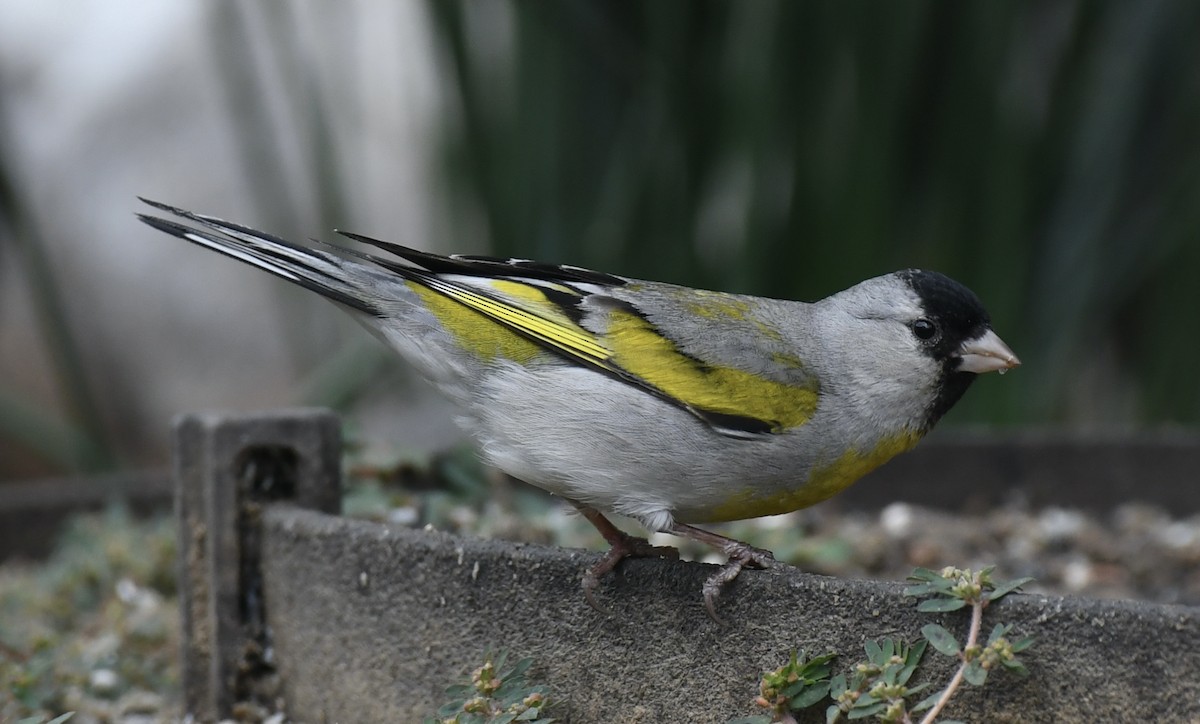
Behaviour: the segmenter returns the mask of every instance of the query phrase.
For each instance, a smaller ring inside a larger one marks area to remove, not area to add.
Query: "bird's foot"
[[[706,580],[702,589],[708,614],[716,622],[722,624],[727,622],[717,614],[716,603],[725,587],[737,577],[744,568],[765,569],[776,567],[778,563],[771,552],[763,549],[756,548],[740,541],[730,540],[721,547],[723,553],[728,556],[728,561],[715,573]]]
[[[599,587],[600,577],[612,571],[624,559],[630,557],[657,557],[679,559],[679,551],[673,547],[653,546],[646,539],[626,534],[620,532],[619,536],[608,537],[611,547],[597,564],[585,572],[582,581],[582,588],[586,599],[593,608],[602,613],[608,613],[595,599],[595,590]]]

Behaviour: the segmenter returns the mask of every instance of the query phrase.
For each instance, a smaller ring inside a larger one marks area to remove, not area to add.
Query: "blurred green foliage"
[[[429,0],[428,6],[458,98],[443,135],[445,181],[459,240],[486,231],[495,252],[586,264],[634,276],[776,296],[815,299],[876,274],[912,265],[942,270],[976,289],[992,312],[996,328],[1027,363],[1014,376],[979,384],[948,420],[1035,423],[1062,421],[1100,426],[1200,420],[1200,377],[1191,372],[1198,355],[1200,184],[1200,5],[1185,0],[1148,2],[903,3],[680,0],[628,3],[587,0],[464,3]]]
[[[438,237],[413,243],[581,264],[632,276],[780,297],[817,299],[873,275],[909,266],[938,269],[973,287],[992,312],[995,328],[1026,363],[1013,376],[982,380],[945,422],[1113,427],[1200,422],[1200,322],[1200,242],[1200,4],[1190,1],[868,2],[864,0],[555,0],[425,0],[444,102],[435,128],[435,184],[443,202]],[[333,130],[363,108],[346,107],[325,76],[363,93],[388,93],[321,65],[331,48],[354,54],[351,29],[371,20],[367,4],[320,8],[229,0],[208,6],[206,55],[216,75],[241,166],[213,172],[244,175],[261,227],[298,236],[341,225],[350,228],[345,139]],[[116,451],[78,336],[82,321],[66,319],[63,287],[43,246],[24,185],[0,143],[0,235],[17,239],[9,254],[35,282],[33,303],[66,421],[0,383],[0,438],[66,469],[96,471],[114,467],[129,451]],[[351,406],[387,373],[380,347],[362,342],[346,346],[297,388],[303,404]],[[305,338],[309,319],[281,314],[284,342]],[[308,11],[330,45],[317,52],[297,21]],[[304,202],[287,192],[297,168],[315,180]]]

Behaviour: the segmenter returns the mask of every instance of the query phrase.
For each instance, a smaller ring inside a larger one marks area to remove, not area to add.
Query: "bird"
[[[746,568],[776,568],[773,553],[697,526],[791,512],[826,500],[896,455],[911,449],[962,396],[979,374],[1016,368],[1021,361],[993,330],[985,306],[969,288],[936,271],[906,269],[874,277],[812,303],[699,289],[526,259],[436,254],[341,230],[336,233],[371,247],[371,251],[312,240],[303,246],[252,228],[139,197],[163,216],[138,212],[138,218],[155,229],[249,264],[339,303],[459,407],[461,423],[476,442],[483,458],[501,471],[565,499],[600,532],[610,549],[581,576],[585,598],[594,608],[601,579],[627,557],[678,556],[674,549],[622,531],[609,520],[611,513],[632,518],[648,530],[699,541],[727,558],[702,586],[705,607],[715,621],[720,593]]]

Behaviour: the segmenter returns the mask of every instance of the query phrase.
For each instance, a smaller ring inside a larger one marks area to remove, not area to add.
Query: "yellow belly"
[[[804,483],[791,490],[764,492],[744,488],[694,522],[721,522],[787,513],[819,503],[833,496],[896,455],[912,449],[920,438],[918,434],[910,432],[886,440],[866,453],[851,448],[831,464],[815,469]]]

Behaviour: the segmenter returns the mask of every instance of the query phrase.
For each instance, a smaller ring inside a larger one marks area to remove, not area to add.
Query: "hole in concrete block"
[[[293,499],[296,493],[300,462],[298,454],[291,447],[280,445],[262,445],[247,448],[240,453],[235,463],[235,469],[238,479],[242,481],[244,493],[251,499],[260,502],[266,502]]]
[[[263,505],[275,501],[295,500],[300,472],[300,456],[293,448],[283,445],[260,445],[246,448],[235,458],[234,471],[239,482],[241,503],[238,510],[239,545],[239,616],[243,634],[243,642],[234,690],[238,700],[268,703],[273,700],[278,684],[273,658],[271,635],[266,621],[260,558],[262,546],[260,520]]]

